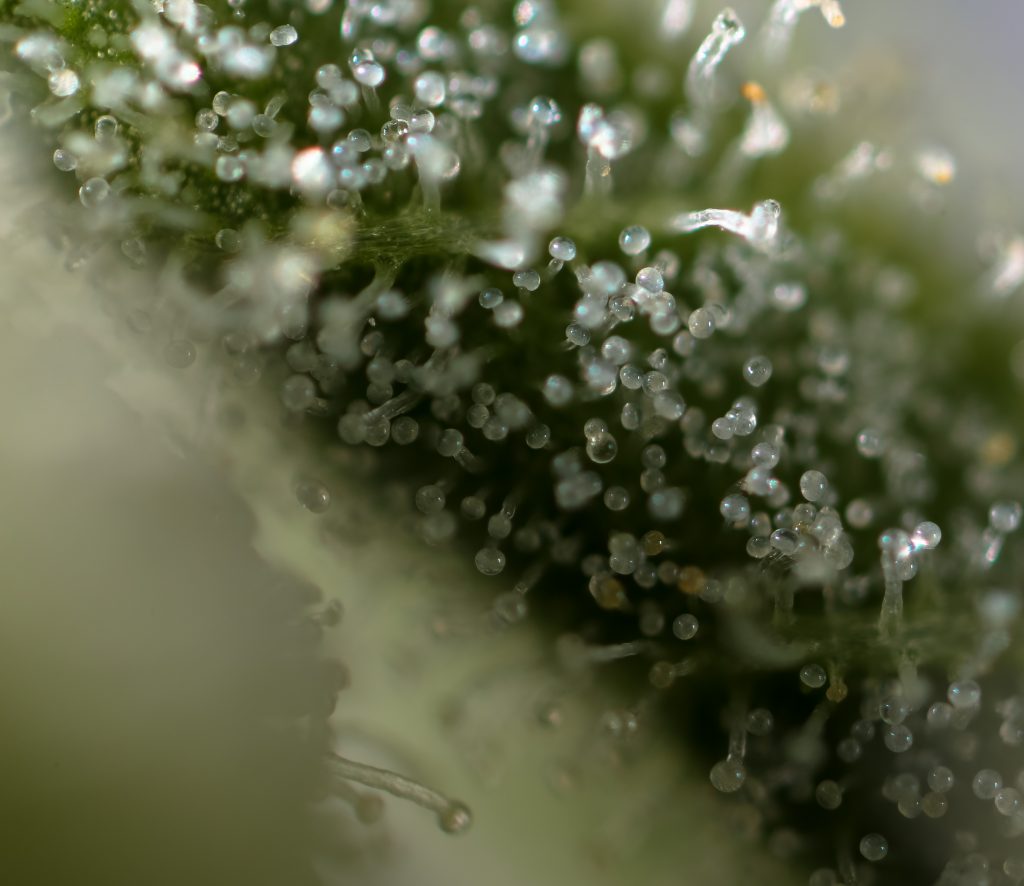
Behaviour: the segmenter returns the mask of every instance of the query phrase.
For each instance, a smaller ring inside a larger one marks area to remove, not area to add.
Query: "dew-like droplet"
[[[419,488],[415,495],[415,505],[420,512],[428,515],[438,513],[444,509],[446,502],[446,497],[444,492],[440,486],[431,484]]]
[[[589,459],[597,464],[606,464],[614,460],[618,452],[618,445],[614,436],[605,431],[587,439],[586,450]]]
[[[800,671],[800,680],[802,684],[812,689],[818,689],[825,685],[827,678],[826,670],[819,664],[810,663],[803,666]]]
[[[981,688],[975,680],[964,680],[954,681],[948,686],[947,697],[951,705],[958,710],[970,710],[978,707],[981,702]]]
[[[283,25],[275,28],[269,33],[269,42],[276,47],[283,47],[292,45],[298,41],[299,35],[296,29],[290,25]]]
[[[799,484],[801,493],[808,502],[818,502],[824,497],[828,487],[828,480],[822,472],[815,470],[808,470],[801,476]]]
[[[484,575],[489,576],[494,576],[500,574],[503,570],[505,566],[506,560],[504,553],[497,548],[491,547],[484,547],[479,550],[476,555],[474,560],[477,570]]]
[[[972,792],[978,799],[989,800],[994,798],[1003,785],[1002,777],[999,772],[991,769],[982,769],[976,773],[972,782]]]
[[[747,360],[743,368],[743,375],[745,380],[754,387],[759,387],[765,384],[770,380],[773,370],[773,366],[771,360],[767,357],[763,355],[757,355]]]
[[[926,794],[921,800],[921,811],[929,818],[935,819],[942,817],[946,813],[948,806],[948,800],[944,794],[931,791]]]
[[[816,786],[815,792],[815,796],[818,803],[822,808],[831,811],[837,809],[841,805],[842,801],[843,792],[839,784],[832,780],[824,780]]]
[[[466,832],[472,826],[472,814],[468,806],[458,801],[451,801],[446,809],[439,813],[438,820],[442,831],[449,834],[458,834]]]
[[[53,159],[54,166],[60,171],[65,172],[72,172],[77,166],[77,157],[71,152],[61,148],[54,150]]]
[[[321,482],[313,480],[307,480],[298,482],[295,487],[295,494],[300,504],[312,513],[321,514],[329,509],[331,502],[331,494],[326,485]]]
[[[715,327],[715,318],[711,311],[704,307],[696,309],[690,313],[688,320],[688,326],[690,334],[697,339],[704,339],[708,338],[713,334]]]
[[[929,772],[927,778],[928,785],[932,791],[939,793],[946,793],[952,789],[955,780],[953,772],[946,766],[939,765],[932,768]]]
[[[710,771],[710,780],[714,788],[723,793],[734,793],[742,787],[746,779],[746,771],[742,761],[727,758],[715,764]]]
[[[386,74],[384,68],[376,59],[372,51],[364,49],[357,49],[350,55],[349,66],[354,80],[364,86],[372,89],[378,87],[384,82]]]
[[[780,528],[771,533],[770,539],[772,548],[784,555],[790,556],[796,552],[799,544],[799,536],[792,530],[784,528]]]
[[[302,374],[294,374],[286,379],[281,385],[280,394],[281,400],[286,409],[291,412],[303,412],[315,403],[317,395],[316,383],[309,376]]]
[[[674,635],[681,640],[690,640],[698,633],[699,627],[699,622],[696,616],[688,613],[680,614],[673,622],[672,629]]]
[[[48,83],[50,91],[54,96],[64,98],[75,94],[79,90],[81,83],[79,76],[75,71],[69,68],[62,68],[52,72],[49,76]]]
[[[87,208],[95,208],[102,204],[109,196],[111,191],[110,186],[105,179],[98,177],[93,177],[84,182],[79,189],[79,197],[81,204]]]
[[[886,747],[893,753],[903,753],[910,749],[913,744],[914,738],[912,731],[905,724],[899,724],[888,726],[883,735],[883,741]]]
[[[860,854],[867,860],[873,862],[880,861],[885,858],[888,853],[888,842],[885,837],[877,833],[871,833],[864,836],[861,840],[859,846]]]
[[[414,91],[417,99],[428,107],[437,107],[444,103],[446,95],[446,82],[444,76],[436,71],[428,70],[420,73],[417,77],[414,84]]]
[[[196,360],[196,347],[192,342],[185,339],[177,338],[168,342],[164,349],[164,358],[168,365],[177,369],[183,369],[189,367]]]
[[[992,528],[1001,533],[1008,533],[1016,531],[1020,526],[1022,515],[1022,505],[1016,501],[1003,501],[994,503],[990,508],[989,521]]]
[[[639,225],[634,225],[621,230],[619,237],[619,246],[623,253],[630,256],[635,256],[641,254],[649,248],[651,241],[651,236],[647,229]]]
[[[577,256],[577,249],[575,243],[571,239],[563,237],[556,237],[549,242],[549,254],[555,259],[562,261],[572,261]]]

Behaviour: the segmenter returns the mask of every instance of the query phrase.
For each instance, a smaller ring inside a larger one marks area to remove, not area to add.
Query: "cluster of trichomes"
[[[504,624],[545,617],[563,633],[557,651],[572,670],[614,661],[639,698],[655,691],[698,753],[709,752],[710,783],[749,809],[757,828],[792,824],[815,885],[861,882],[1019,883],[1024,879],[1024,773],[1015,759],[1024,736],[1024,693],[1016,676],[1021,506],[1016,330],[1003,308],[1024,280],[1024,240],[997,242],[988,274],[957,266],[902,223],[908,211],[926,221],[956,169],[944,151],[894,152],[863,141],[830,158],[841,132],[836,85],[781,65],[801,13],[842,26],[836,0],[775,0],[757,34],[726,8],[692,41],[693,0],[660,0],[626,12],[617,4],[425,0],[210,1],[3,0],[0,36],[12,46],[14,101],[29,110],[78,201],[59,223],[79,256],[114,240],[130,262],[173,269],[188,299],[138,301],[137,326],[163,312],[167,362],[184,370],[211,340],[233,384],[269,380],[288,413],[331,430],[330,446],[379,449],[378,465],[407,484],[425,541],[466,551],[495,587],[494,618]],[[298,485],[297,500],[312,512],[330,508],[330,476]],[[884,178],[897,221],[856,199],[870,178]],[[408,789],[459,830],[466,810]],[[397,783],[356,767],[341,774],[394,790]]]

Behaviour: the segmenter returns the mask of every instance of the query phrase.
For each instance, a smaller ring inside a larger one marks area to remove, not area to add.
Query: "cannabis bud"
[[[840,85],[787,62],[792,34],[806,11],[835,29],[846,22],[838,0],[775,0],[755,31],[725,8],[701,35],[693,0],[635,4],[424,0],[228,0],[139,0],[114,7],[91,0],[0,2],[1,35],[13,47],[13,103],[33,121],[74,204],[45,214],[66,241],[69,264],[90,266],[117,245],[123,262],[160,271],[160,286],[135,297],[130,318],[181,372],[205,361],[228,388],[262,382],[275,390],[288,425],[320,440],[323,469],[295,483],[296,507],[324,515],[353,471],[402,488],[418,536],[470,560],[493,589],[485,631],[552,630],[556,677],[565,691],[597,672],[630,700],[603,717],[603,737],[626,745],[638,730],[668,729],[683,752],[702,758],[724,805],[820,886],[842,883],[1020,883],[1024,878],[1023,694],[1018,673],[1023,472],[1020,457],[1024,329],[1006,307],[1024,282],[1024,239],[995,238],[978,268],[939,249],[937,215],[957,166],[943,149],[890,147],[843,129]],[[337,776],[407,797],[435,811],[446,831],[468,827],[469,808],[399,776],[333,756]]]

